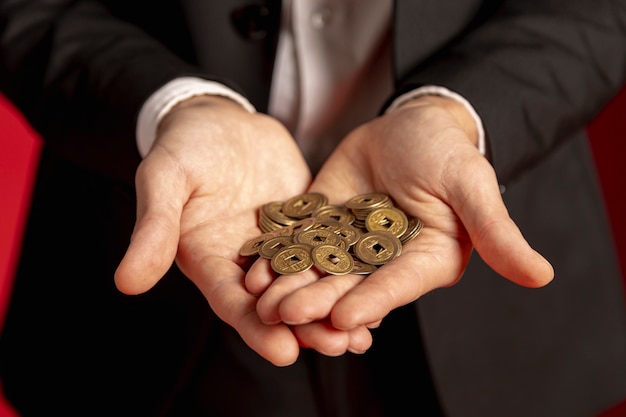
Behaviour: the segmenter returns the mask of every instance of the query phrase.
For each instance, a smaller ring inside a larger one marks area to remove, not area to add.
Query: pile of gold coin
[[[403,245],[417,236],[423,228],[423,222],[417,217],[409,217],[401,210],[396,207],[388,195],[381,193],[371,193],[354,196],[342,206],[330,205],[325,195],[311,192],[298,195],[284,201],[271,202],[262,206],[259,215],[259,225],[263,233],[245,243],[239,252],[243,256],[260,256],[270,260],[272,269],[280,275],[303,272],[314,266],[323,272],[334,275],[353,274],[370,274],[379,267],[400,255]]]

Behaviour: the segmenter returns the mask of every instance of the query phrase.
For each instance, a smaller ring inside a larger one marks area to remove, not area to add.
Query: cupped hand
[[[407,215],[421,218],[425,226],[418,236],[404,245],[400,255],[367,277],[351,275],[328,276],[321,279],[309,278],[300,286],[268,285],[256,306],[264,321],[303,324],[329,317],[333,327],[344,330],[377,325],[391,310],[411,302],[433,289],[450,286],[460,279],[474,249],[490,267],[505,278],[524,287],[541,287],[553,279],[553,268],[542,256],[532,249],[510,217],[502,200],[494,170],[476,146],[476,129],[470,116],[457,102],[441,97],[427,96],[410,102],[356,129],[346,137],[319,172],[309,190],[325,193],[333,204],[342,204],[355,195],[373,192],[387,193]],[[263,283],[262,274],[258,274],[257,282]]]
[[[148,290],[159,281],[175,261],[185,275],[191,279],[203,294],[217,315],[236,329],[249,346],[268,360],[278,365],[287,365],[297,359],[301,337],[283,323],[269,324],[262,323],[256,311],[257,298],[246,290],[243,283],[249,259],[239,256],[239,250],[247,240],[260,233],[257,224],[259,207],[270,201],[282,200],[302,192],[311,184],[311,174],[292,137],[276,120],[261,114],[252,114],[227,98],[203,96],[191,99],[176,106],[161,122],[155,144],[138,168],[136,176],[137,202],[137,219],[128,249],[116,272],[116,286],[126,294],[138,294]],[[302,329],[306,343],[314,343],[319,331]],[[344,336],[349,332],[333,331]]]

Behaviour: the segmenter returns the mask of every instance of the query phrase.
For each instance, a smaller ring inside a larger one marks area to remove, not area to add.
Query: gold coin
[[[313,229],[306,230],[294,235],[294,241],[298,243],[305,244],[312,246],[327,245],[342,246],[347,249],[347,243],[337,234],[330,230],[311,228]]]
[[[354,263],[353,270],[349,273],[354,274],[358,274],[367,275],[372,273],[376,271],[377,270],[377,266],[370,264],[365,263],[361,261],[358,259],[353,258],[353,265]]]
[[[291,226],[283,226],[279,228],[272,231],[273,232],[270,232],[276,236],[292,236],[293,234],[293,225],[289,225]]]
[[[389,196],[383,193],[367,193],[365,194],[357,195],[348,200],[345,204],[347,208],[352,210],[369,209],[388,206],[392,204]]]
[[[346,207],[342,206],[332,205],[327,205],[320,207],[314,211],[313,216],[320,220],[325,219],[329,219],[344,223],[350,224],[354,222],[355,218],[355,215],[349,211]]]
[[[361,235],[361,231],[353,225],[328,218],[326,219],[317,219],[313,228],[318,229],[322,229],[329,230],[343,238],[346,242],[349,247],[356,243]]]
[[[417,217],[412,217],[407,221],[409,222],[407,230],[404,234],[399,237],[403,245],[404,244],[416,237],[421,231],[423,227],[423,223],[421,219]]]
[[[311,229],[314,225],[316,221],[317,220],[313,217],[308,217],[310,218],[305,218],[297,221],[290,226],[291,234],[297,234],[303,231],[305,231]]]
[[[405,233],[408,227],[408,219],[404,212],[394,207],[382,207],[374,210],[369,213],[366,219],[365,224],[368,231],[386,231],[398,237]]]
[[[402,246],[400,241],[397,237],[390,233],[385,231],[373,231],[364,234],[354,246],[355,255],[363,262],[373,265],[381,265],[386,263],[400,255]]]
[[[352,272],[354,265],[354,261],[352,255],[343,249],[334,245],[320,245],[315,247],[310,251],[315,265],[324,272],[335,275],[342,275]]]
[[[261,224],[268,228],[272,230],[283,226],[287,226],[293,224],[295,220],[286,215],[282,210],[283,202],[278,201],[274,201],[263,205],[260,211],[259,216],[259,220]]]
[[[355,196],[346,203],[346,207],[355,215],[355,220],[352,224],[357,227],[362,229],[366,229],[365,222],[368,214],[375,209],[383,207],[393,207],[394,205],[392,200],[388,195],[381,193],[369,193]]]
[[[277,236],[271,238],[264,241],[258,249],[258,252],[261,257],[268,259],[272,259],[276,253],[284,248],[289,246],[293,244],[293,240],[291,236]]]
[[[244,256],[250,256],[257,255],[259,251],[260,246],[268,239],[274,236],[270,233],[264,233],[257,236],[247,241],[240,249],[239,255]]]
[[[400,255],[403,245],[418,236],[425,225],[419,217],[407,218],[406,214],[395,206],[391,197],[383,193],[374,193],[358,195],[348,200],[344,206],[329,205],[326,196],[320,193],[307,193],[298,195],[284,202],[275,201],[263,205],[259,213],[259,226],[263,233],[245,243],[240,249],[240,256],[258,255],[271,259],[272,268],[280,274],[291,274],[307,270],[314,264],[321,270],[331,274],[351,273],[356,274],[369,274],[385,263]],[[353,264],[350,272],[345,272],[343,264],[349,260],[343,258],[346,252]],[[312,249],[321,246],[331,246],[316,251],[317,262],[313,258]]]
[[[316,209],[327,204],[328,200],[326,196],[320,193],[306,193],[295,196],[285,201],[282,206],[282,211],[285,215],[295,219],[300,219],[311,216]]]
[[[294,244],[279,251],[273,256],[270,262],[272,269],[276,272],[283,275],[288,274],[294,274],[306,271],[313,266],[313,260],[311,254],[311,248],[309,245],[299,244]]]

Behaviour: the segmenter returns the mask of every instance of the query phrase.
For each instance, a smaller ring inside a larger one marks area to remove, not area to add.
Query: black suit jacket
[[[626,322],[619,274],[611,237],[584,131],[585,126],[622,85],[626,71],[625,1],[541,0],[484,1],[462,0],[450,5],[438,0],[399,0],[394,3],[393,40],[393,64],[397,93],[422,84],[444,85],[469,99],[483,120],[488,141],[489,156],[504,190],[504,197],[511,214],[529,241],[555,265],[557,279],[545,288],[533,290],[518,287],[497,276],[475,256],[460,283],[453,288],[437,290],[415,302],[428,359],[443,407],[450,416],[590,416],[626,396]],[[161,85],[177,76],[192,75],[219,80],[246,95],[260,111],[266,110],[281,2],[267,1],[262,8],[240,9],[250,2],[117,0],[93,1],[54,0],[42,5],[24,1],[1,1],[2,31],[1,88],[23,111],[47,141],[50,151],[123,189],[131,183],[139,159],[134,142],[135,119],[142,102]]]

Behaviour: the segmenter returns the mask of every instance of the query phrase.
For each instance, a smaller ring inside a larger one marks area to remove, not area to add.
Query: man
[[[427,415],[590,415],[624,396],[626,342],[619,273],[582,129],[623,83],[625,73],[619,2],[466,1],[449,10],[431,1],[394,1],[389,26],[378,23],[364,57],[319,81],[307,70],[305,34],[295,22],[312,3],[126,3],[111,1],[2,2],[3,88],[47,140],[19,274],[3,337],[2,377],[7,395],[24,415],[53,410],[84,412],[85,407],[121,414],[226,415],[392,415],[410,406]],[[396,260],[368,276],[321,277],[312,272],[272,280],[267,265],[238,256],[239,247],[258,232],[256,211],[264,203],[285,199],[308,190],[322,192],[337,204],[366,191],[386,192],[408,214],[422,218],[426,227]],[[313,28],[330,34],[342,27],[352,34],[352,13],[365,8],[362,2],[347,2],[333,12],[333,2],[311,14]],[[350,115],[367,95],[382,115],[367,108]],[[385,87],[384,63],[393,68],[393,86]],[[133,224],[135,191],[138,213],[130,245],[124,255]],[[198,77],[217,89],[198,93]],[[386,15],[373,12],[360,17],[381,23]],[[288,70],[296,71],[295,82],[280,86]],[[293,97],[294,108],[280,108],[282,98]],[[553,267],[528,245],[527,240],[551,261]],[[333,58],[354,50],[337,48]]]

